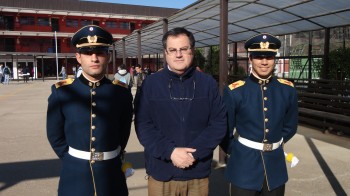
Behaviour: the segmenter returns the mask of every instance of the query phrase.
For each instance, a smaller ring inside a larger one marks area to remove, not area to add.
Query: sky
[[[88,1],[102,2],[115,3],[126,4],[137,5],[152,6],[157,7],[174,8],[181,9],[197,1],[195,0],[177,0],[173,1],[163,0],[85,0]]]

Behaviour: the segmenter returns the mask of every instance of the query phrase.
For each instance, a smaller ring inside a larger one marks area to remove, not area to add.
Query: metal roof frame
[[[348,25],[350,24],[350,0],[278,0],[226,0],[228,3],[227,9],[228,13],[228,18],[227,29],[228,27],[227,39],[228,43],[243,41],[260,32],[267,32],[276,35],[283,35],[301,32]],[[167,28],[171,29],[175,27],[184,27],[192,32],[196,40],[196,47],[204,47],[220,44],[220,32],[222,28],[220,22],[221,4],[222,0],[200,0],[179,11],[169,17],[151,24],[140,30],[141,42],[141,55],[155,54],[163,52],[162,41],[164,21],[167,21]],[[138,57],[138,31],[131,34],[116,42],[117,58],[123,58],[123,42],[125,42],[125,54],[124,58],[133,57]]]

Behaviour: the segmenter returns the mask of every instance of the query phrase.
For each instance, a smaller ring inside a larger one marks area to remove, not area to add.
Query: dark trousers
[[[230,193],[231,191],[231,196],[284,196],[285,190],[285,185],[283,185],[271,191],[268,190],[266,179],[265,178],[262,189],[263,190],[259,191],[244,189],[240,188],[231,184],[231,188]]]

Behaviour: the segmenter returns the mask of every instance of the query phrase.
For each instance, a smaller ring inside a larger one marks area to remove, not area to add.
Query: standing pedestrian
[[[3,75],[4,77],[3,70],[3,64],[0,64],[0,83],[3,83]]]
[[[275,56],[281,45],[280,40],[274,36],[266,33],[262,33],[255,36],[246,41],[245,46],[249,53],[249,59],[252,65],[252,72],[247,79],[234,82],[224,89],[224,93],[223,98],[225,102],[228,113],[228,133],[221,145],[224,151],[230,154],[226,170],[225,175],[231,184],[231,195],[250,196],[250,195],[273,196],[280,196],[284,195],[285,187],[288,178],[283,146],[287,142],[296,134],[298,119],[298,107],[296,90],[291,82],[283,79],[276,78],[273,74],[275,63]],[[235,128],[238,136],[234,139],[233,132]]]
[[[62,75],[62,80],[65,80],[66,78],[66,70],[64,66],[63,65],[59,74],[60,75]]]
[[[28,66],[26,65],[22,70],[22,74],[24,82],[25,83],[27,83],[30,75],[30,71]]]
[[[10,68],[6,65],[5,66],[3,70],[4,77],[4,81],[3,84],[7,84],[8,86],[9,82],[11,73],[12,73]]]
[[[148,195],[153,196],[173,195],[190,196],[208,195],[209,181],[213,152],[224,136],[226,131],[226,111],[217,87],[216,81],[210,76],[196,70],[193,64],[195,41],[193,34],[184,28],[176,28],[167,32],[162,39],[167,65],[164,69],[148,76],[143,82],[140,95],[140,101],[137,107],[135,120],[138,139],[145,149],[146,169],[148,176]]]
[[[113,42],[113,37],[109,32],[98,26],[94,25],[89,25],[82,28],[75,33],[72,38],[72,44],[77,47],[76,59],[81,64],[83,71],[79,78],[75,79],[70,78],[59,82],[51,87],[52,92],[48,99],[47,122],[47,137],[53,149],[62,162],[62,169],[60,176],[58,191],[58,196],[109,196],[113,195],[124,196],[128,195],[126,180],[121,168],[122,164],[121,157],[129,139],[132,116],[132,95],[127,89],[118,85],[112,83],[109,79],[105,77],[106,69],[110,59],[109,47]]]

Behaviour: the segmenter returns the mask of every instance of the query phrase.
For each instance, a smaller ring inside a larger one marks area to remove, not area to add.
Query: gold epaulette
[[[240,80],[238,81],[237,81],[233,83],[228,86],[230,89],[231,90],[232,90],[239,87],[244,85],[245,83],[245,81]]]
[[[120,81],[116,79],[115,80],[114,79],[112,83],[115,85],[118,85],[124,87],[124,88],[128,88],[128,85],[123,82]]]
[[[64,86],[69,85],[73,83],[74,79],[70,78],[63,80],[56,83],[55,86],[57,88]]]
[[[290,81],[283,79],[277,79],[280,83],[291,86],[292,87],[294,87],[294,84]]]

